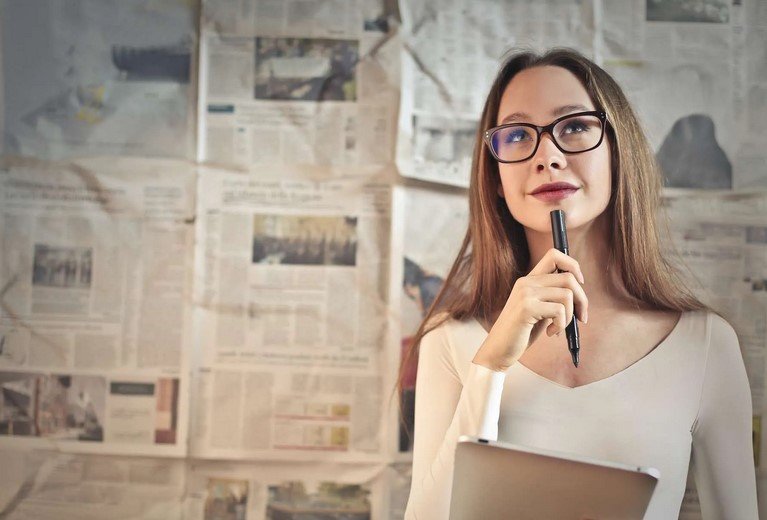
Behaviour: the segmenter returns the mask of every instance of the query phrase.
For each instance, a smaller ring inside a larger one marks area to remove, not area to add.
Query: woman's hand
[[[574,311],[583,324],[587,321],[588,300],[581,284],[585,283],[578,261],[552,247],[526,277],[521,277],[516,281],[504,307],[492,327],[487,337],[474,357],[473,362],[497,371],[504,371],[519,359],[528,347],[536,341],[544,331],[549,336],[561,333],[572,320]],[[565,272],[556,273],[557,269]]]

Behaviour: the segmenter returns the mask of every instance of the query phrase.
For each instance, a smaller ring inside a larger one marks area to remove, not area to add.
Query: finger
[[[531,325],[535,325],[542,320],[550,319],[554,322],[546,326],[546,330],[556,332],[565,329],[572,319],[573,313],[573,293],[569,288],[555,287],[536,287],[528,289],[530,296],[527,306]]]
[[[533,320],[536,324],[544,326],[547,335],[551,336],[555,334],[557,330],[562,330],[566,319],[565,312],[565,306],[560,303],[537,300],[530,302],[528,308],[528,312],[533,316]]]
[[[529,280],[528,283],[535,287],[557,287],[569,289],[572,293],[576,315],[581,322],[586,323],[588,318],[588,300],[585,291],[575,278],[575,275],[569,272],[560,273],[532,276],[528,276]]]
[[[552,323],[547,327],[546,332],[548,336],[552,336],[558,332],[560,332],[566,328],[566,308],[563,304],[555,302],[543,302],[539,302],[539,308],[541,313],[552,320]]]
[[[576,275],[580,282],[585,284],[583,274],[577,261],[571,257],[554,248],[552,248],[545,254],[534,268],[530,271],[529,275],[551,274],[558,270],[570,272]]]
[[[564,317],[565,321],[565,326],[572,321],[573,311],[573,291],[566,287],[539,287],[534,290],[538,299],[543,302],[557,303],[565,307],[565,313]]]
[[[576,314],[581,322],[586,323],[588,318],[588,298],[583,287],[578,282],[573,274],[569,272],[565,273],[559,273],[548,276],[555,277],[560,287],[564,286],[571,290]]]

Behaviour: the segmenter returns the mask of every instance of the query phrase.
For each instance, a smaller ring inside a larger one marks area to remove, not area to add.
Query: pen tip
[[[573,362],[576,368],[578,367],[579,363],[579,353],[578,351],[574,351],[573,353],[572,351],[572,356]]]

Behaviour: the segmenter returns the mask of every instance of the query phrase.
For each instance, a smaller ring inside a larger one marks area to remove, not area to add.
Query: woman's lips
[[[568,197],[574,193],[579,189],[577,188],[569,188],[567,189],[561,189],[557,190],[545,191],[533,194],[533,196],[540,200],[548,202],[558,201]]]

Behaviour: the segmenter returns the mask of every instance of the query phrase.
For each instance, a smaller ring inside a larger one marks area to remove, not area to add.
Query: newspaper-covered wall
[[[203,4],[198,158],[208,163],[241,166],[264,164],[311,164],[320,165],[385,164],[391,161],[394,147],[399,86],[399,49],[397,31],[381,2],[371,1],[358,2],[329,0],[310,2],[291,0],[280,2],[206,0]]]
[[[292,169],[269,168],[271,176],[206,169],[200,172],[199,183],[195,304],[200,360],[193,453],[202,457],[238,458],[258,456],[380,459],[383,448],[383,351],[387,323],[386,296],[389,248],[390,190],[388,184],[361,179],[320,181],[286,180]]]
[[[2,0],[0,23],[3,44],[0,49],[0,152],[50,159],[95,155],[135,155],[192,158],[194,154],[194,93],[197,8],[195,2],[142,0],[39,0],[32,2]]]
[[[668,0],[648,2],[647,6],[628,0],[604,2],[603,56],[605,68],[619,81],[639,113],[665,175],[668,187],[700,189],[742,189],[767,187],[767,151],[763,144],[767,114],[764,101],[767,90],[767,68],[765,54],[767,47],[767,6],[760,1],[710,2],[679,2]]]
[[[106,518],[140,518],[144,520],[182,520],[186,467],[185,460],[178,459],[75,454],[41,450],[1,450],[0,457],[0,516],[8,520],[21,520],[33,518],[40,520],[58,520],[64,518],[75,518],[83,520],[102,520]]]
[[[459,186],[468,186],[470,165],[478,122],[486,96],[502,56],[513,46],[540,49],[558,45],[571,46],[589,55],[593,54],[595,31],[593,0],[576,1],[552,0],[530,1],[456,0],[447,2],[439,0],[408,0],[401,2],[402,25],[402,90],[399,116],[396,160],[399,171],[404,176]]]
[[[288,518],[318,518],[359,520],[385,518],[388,507],[387,477],[388,471],[385,465],[365,465],[324,463],[320,464],[298,463],[289,465],[272,462],[248,463],[200,462],[192,463],[189,473],[185,512],[185,520],[206,520],[222,518],[261,520]]]
[[[767,187],[767,150],[763,140],[767,110],[767,4],[761,1],[429,0],[202,0],[199,4],[185,0],[47,0],[33,4],[0,0],[0,116],[2,153],[49,159],[112,154],[107,158],[66,163],[8,160],[0,175],[0,518],[265,518],[320,509],[331,518],[402,518],[409,491],[415,363],[407,369],[403,397],[391,399],[398,362],[456,253],[465,229],[469,162],[483,100],[502,55],[511,47],[571,46],[596,59],[618,79],[644,122],[670,187],[737,190]],[[763,420],[765,408],[765,194],[669,190],[664,204],[672,219],[670,239],[690,271],[694,291],[725,314],[738,333],[753,394],[755,461],[763,510],[767,505]],[[679,518],[700,520],[696,488],[690,479]],[[160,159],[128,159],[124,156],[195,157],[205,168]]]
[[[411,186],[394,189],[392,255],[390,300],[392,308],[400,310],[397,316],[399,332],[395,358],[399,361],[409,349],[413,336],[436,296],[459,250],[468,222],[468,200],[464,190],[444,187],[439,189]],[[418,359],[413,357],[404,372],[398,414],[390,422],[398,432],[396,449],[399,453],[412,451],[415,396],[415,379]]]
[[[9,160],[0,171],[0,281],[0,384],[2,388],[1,425],[4,443],[54,447],[58,450],[183,455],[186,449],[191,264],[193,250],[194,166],[168,160],[93,159],[64,164]]]
[[[390,520],[398,520],[404,518],[404,515],[409,497],[411,482],[411,465],[407,463],[401,463],[390,466],[388,478],[388,485],[387,489],[389,493],[389,514],[387,518]]]

